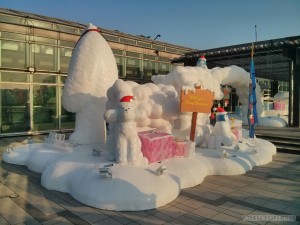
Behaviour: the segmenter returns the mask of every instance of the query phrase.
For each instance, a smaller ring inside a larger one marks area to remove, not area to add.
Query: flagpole
[[[256,30],[257,26],[256,24],[255,27],[255,42],[257,42],[257,28]]]
[[[249,136],[252,140],[254,138],[255,134],[255,126],[258,122],[256,107],[256,90],[255,92],[256,86],[255,70],[254,65],[254,45],[252,42],[251,51],[250,71],[249,91],[248,102],[248,114],[249,132]]]

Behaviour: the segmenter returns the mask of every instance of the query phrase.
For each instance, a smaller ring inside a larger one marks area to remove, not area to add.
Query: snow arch
[[[236,92],[243,107],[243,115],[247,115],[248,108],[248,104],[249,86],[250,77],[249,73],[242,68],[241,68],[237,66],[228,66],[230,67],[221,68],[217,68],[212,70],[211,73],[214,78],[218,80],[220,84],[225,85],[229,85],[235,88],[236,88]],[[256,87],[257,105],[256,103],[257,110],[257,114],[259,117],[262,116],[263,112],[263,105],[261,99],[261,89],[259,85],[257,83]]]

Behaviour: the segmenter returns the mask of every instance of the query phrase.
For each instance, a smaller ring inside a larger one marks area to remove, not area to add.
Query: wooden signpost
[[[182,90],[180,98],[181,100],[180,104],[180,108],[181,112],[193,112],[192,117],[191,131],[190,136],[190,140],[194,142],[195,136],[195,132],[198,112],[205,113],[211,113],[211,109],[213,104],[214,95],[211,91],[207,90],[201,90],[200,87],[196,87],[194,92],[190,91],[186,92]]]

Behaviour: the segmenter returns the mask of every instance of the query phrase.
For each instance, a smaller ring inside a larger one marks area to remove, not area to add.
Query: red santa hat
[[[217,110],[218,113],[226,113],[225,109],[221,107],[218,107]]]
[[[206,59],[204,55],[201,55],[199,59],[206,61]]]
[[[121,102],[131,102],[129,101],[133,100],[133,96],[125,96],[121,98],[120,101]]]

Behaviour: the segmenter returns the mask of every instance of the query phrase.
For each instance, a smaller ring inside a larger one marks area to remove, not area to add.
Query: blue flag
[[[254,63],[253,56],[254,49],[254,45],[252,43],[252,49],[250,67],[250,75],[249,88],[248,107],[248,114],[249,132],[249,136],[250,138],[254,138],[255,132],[255,126],[258,122],[256,106],[256,101],[257,103],[256,96],[256,80]]]

